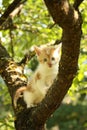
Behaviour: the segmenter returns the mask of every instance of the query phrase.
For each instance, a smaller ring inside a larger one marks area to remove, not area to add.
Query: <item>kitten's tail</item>
[[[16,91],[16,92],[14,96],[14,98],[13,102],[15,109],[17,106],[17,100],[20,98],[18,97],[22,97],[21,93],[23,93],[27,88],[28,87],[24,86],[20,88]]]

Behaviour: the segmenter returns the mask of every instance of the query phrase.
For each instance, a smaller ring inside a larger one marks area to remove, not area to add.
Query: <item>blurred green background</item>
[[[16,62],[19,62],[28,51],[31,46],[36,44],[37,45],[45,44],[51,42],[55,42],[56,39],[60,40],[62,35],[62,29],[57,25],[52,26],[54,23],[48,12],[46,7],[43,1],[39,0],[27,0],[27,1],[24,5],[20,13],[15,17],[14,16],[13,23],[16,28],[12,29],[12,28],[0,30],[0,39],[1,43],[5,46],[9,53],[13,58]],[[84,1],[80,6],[79,9],[81,13],[83,20],[82,31],[81,46],[79,59],[78,68],[78,72],[76,76],[70,89],[64,99],[59,109],[55,111],[55,113],[48,120],[46,125],[48,130],[87,130],[87,1],[85,0]],[[14,130],[14,124],[13,122],[15,118],[14,115],[11,105],[10,95],[9,94],[6,86],[1,77],[0,78],[0,130]],[[0,17],[4,12],[5,10],[13,0],[1,0],[0,3]],[[35,63],[35,59],[28,63],[29,64],[25,66],[25,71],[28,76],[30,72],[28,68],[31,67],[34,71]],[[74,0],[70,0],[71,4],[72,4]]]

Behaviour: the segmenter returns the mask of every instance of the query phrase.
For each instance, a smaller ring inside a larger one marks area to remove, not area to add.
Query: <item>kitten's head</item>
[[[35,50],[37,57],[37,58],[39,62],[39,63],[43,64],[48,67],[50,68],[57,64],[58,64],[58,62],[60,58],[60,45],[58,46],[51,46],[39,47],[35,46]]]

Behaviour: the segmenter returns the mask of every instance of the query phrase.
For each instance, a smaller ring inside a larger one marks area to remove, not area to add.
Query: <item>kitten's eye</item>
[[[44,62],[47,62],[47,60],[48,59],[44,58]]]
[[[56,59],[53,57],[50,59],[53,61]]]

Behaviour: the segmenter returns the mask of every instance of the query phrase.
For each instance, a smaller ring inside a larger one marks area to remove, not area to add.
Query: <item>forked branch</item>
[[[78,8],[80,5],[84,0],[75,0],[73,7],[77,10],[78,10]]]

